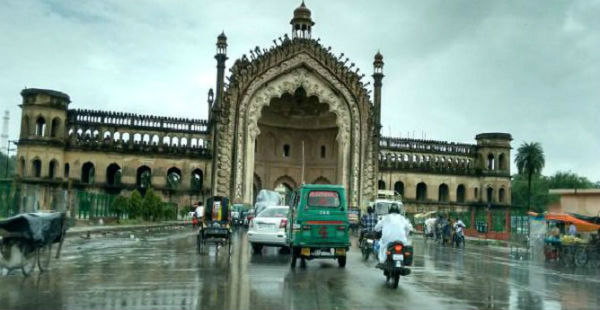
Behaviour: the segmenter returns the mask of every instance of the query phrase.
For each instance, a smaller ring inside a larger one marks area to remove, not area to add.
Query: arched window
[[[106,172],[106,181],[107,185],[112,186],[117,186],[121,184],[122,169],[119,165],[115,163],[112,163],[107,167]]]
[[[44,134],[46,130],[46,123],[44,118],[40,116],[36,121],[36,131],[35,131],[37,136],[44,136]]]
[[[320,149],[320,154],[321,158],[325,158],[326,156],[326,146],[324,145],[322,145]]]
[[[181,182],[181,170],[176,167],[172,167],[167,170],[167,184],[168,188],[173,189],[177,189],[179,186]]]
[[[289,144],[285,144],[283,147],[283,156],[285,157],[289,157],[290,155],[290,146]]]
[[[172,143],[170,142],[171,140],[169,136],[165,136],[164,138],[163,136],[163,145],[168,146]]]
[[[95,172],[95,168],[92,162],[87,162],[83,164],[82,169],[81,178],[81,182],[85,184],[94,184]]]
[[[144,144],[149,144],[150,142],[150,136],[149,134],[145,134],[144,133],[143,138],[142,140]]]
[[[36,159],[32,161],[32,176],[37,178],[41,177],[42,164],[40,159]]]
[[[151,186],[151,169],[147,166],[143,165],[145,166],[142,166],[137,169],[136,178],[136,184],[139,188],[146,189]]]
[[[59,132],[60,128],[61,122],[59,118],[57,117],[52,120],[51,135],[50,133],[51,137],[56,137],[59,135],[60,131]]]
[[[504,203],[505,201],[505,190],[504,188],[500,188],[499,191],[498,201],[501,203]]]
[[[394,191],[399,194],[403,197],[404,197],[404,186],[403,182],[399,181],[396,181],[394,185]]]
[[[498,164],[499,170],[506,170],[507,168],[506,162],[505,160],[505,156],[503,153],[499,155],[498,160]]]
[[[110,131],[105,131],[103,135],[103,140],[107,141],[110,140],[112,135]]]
[[[449,199],[449,189],[447,185],[446,184],[442,184],[439,186],[438,195],[438,201],[443,202],[447,202]]]
[[[122,139],[124,143],[128,143],[130,140],[130,134],[126,132],[127,133],[123,133],[122,138]]]
[[[490,170],[494,170],[495,168],[495,160],[494,155],[490,153],[487,158],[488,158],[488,162],[487,169]]]
[[[174,137],[173,136],[171,145],[177,147],[179,146],[179,139],[178,137]]]
[[[133,142],[136,144],[141,143],[142,139],[142,135],[139,133],[135,133],[133,136]]]
[[[378,183],[378,189],[381,190],[385,190],[386,186],[385,182],[383,180],[379,180]]]
[[[487,190],[487,202],[489,203],[493,202],[493,189],[492,187],[488,187]]]
[[[478,188],[476,188],[478,187],[474,188],[474,199],[477,200],[479,199],[478,194]]]
[[[64,178],[67,179],[69,178],[70,170],[70,165],[69,163],[65,163],[64,168]]]
[[[113,136],[113,141],[118,142],[121,138],[121,134],[119,132],[115,132]]]
[[[201,191],[203,186],[203,171],[198,168],[192,171],[191,185],[191,189],[194,191]]]
[[[198,142],[196,138],[192,138],[190,144],[190,145],[192,148],[196,148],[198,146]]]
[[[457,186],[456,198],[457,202],[462,203],[466,202],[465,201],[465,195],[466,193],[465,186],[461,184]]]
[[[182,137],[184,138],[181,138],[181,146],[183,147],[187,147],[188,145],[188,139],[186,137]]]
[[[151,145],[156,146],[159,144],[160,138],[159,139],[158,135],[154,135],[152,138],[151,143]]]
[[[420,201],[425,201],[427,198],[427,187],[425,183],[421,182],[417,184],[416,191],[416,199]]]
[[[56,175],[57,161],[55,160],[51,160],[49,164],[49,167],[48,176],[50,179],[54,179]]]

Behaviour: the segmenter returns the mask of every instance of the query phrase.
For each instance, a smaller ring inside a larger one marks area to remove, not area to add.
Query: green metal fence
[[[506,229],[506,210],[492,210],[490,211],[491,219],[491,231],[496,232],[504,232]]]
[[[109,217],[117,217],[117,214],[111,208],[113,200],[115,199],[116,195],[107,194],[82,191],[77,191],[75,196],[76,198],[76,214],[78,219],[104,218]]]

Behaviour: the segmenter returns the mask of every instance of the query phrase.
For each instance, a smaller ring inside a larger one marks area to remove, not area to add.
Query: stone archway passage
[[[246,128],[245,133],[240,133],[242,138],[245,134],[246,139],[241,139],[238,157],[244,160],[237,165],[238,177],[236,181],[235,196],[240,197],[245,201],[249,201],[253,183],[251,178],[254,174],[255,152],[254,144],[260,132],[258,124],[264,108],[270,104],[273,99],[280,98],[285,94],[295,94],[301,88],[306,97],[316,97],[320,103],[326,104],[329,112],[335,115],[335,125],[337,129],[336,140],[338,144],[337,171],[336,179],[348,189],[352,188],[350,179],[353,174],[350,168],[351,156],[351,114],[348,103],[342,98],[336,95],[322,78],[311,73],[305,67],[298,67],[290,72],[277,76],[266,85],[258,89],[249,102],[245,120],[239,120],[246,124],[239,128]],[[358,152],[355,160],[358,160]]]

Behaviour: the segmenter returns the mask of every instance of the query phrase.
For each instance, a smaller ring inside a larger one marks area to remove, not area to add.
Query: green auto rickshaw
[[[306,184],[295,190],[291,196],[290,205],[290,211],[288,215],[287,235],[292,255],[291,267],[295,268],[297,259],[301,258],[301,267],[305,267],[305,260],[310,260],[316,258],[336,259],[340,267],[345,267],[346,261],[346,254],[350,247],[348,215],[345,190],[343,186],[336,185]]]

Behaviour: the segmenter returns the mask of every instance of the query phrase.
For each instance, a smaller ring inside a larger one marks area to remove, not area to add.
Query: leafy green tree
[[[143,199],[139,191],[138,190],[134,190],[131,195],[129,199],[128,210],[129,218],[135,219],[142,215],[142,207]]]
[[[593,188],[597,185],[595,184],[585,177],[580,176],[570,171],[563,172],[559,171],[552,176],[550,176],[548,180],[550,189],[582,189]]]
[[[112,203],[112,207],[113,211],[117,214],[117,221],[120,221],[120,219],[123,213],[127,212],[129,204],[129,199],[124,196],[120,195],[116,197],[115,198]]]
[[[9,157],[5,154],[6,153],[0,152],[0,178],[9,178],[13,176],[14,176],[15,167],[16,163],[16,159],[14,155]],[[8,170],[6,169],[7,167],[7,159],[8,161]]]
[[[163,210],[162,206],[163,204],[161,198],[156,194],[152,188],[149,188],[146,192],[143,199],[143,207],[142,205],[143,211],[144,219],[149,220],[156,221],[163,217]]]
[[[549,194],[549,178],[538,174],[532,176],[531,182],[530,184],[526,175],[513,175],[511,182],[512,204],[515,206],[525,206],[529,203],[531,204],[531,208],[529,210],[540,213],[546,211],[547,205],[558,200],[558,196]]]
[[[527,177],[527,207],[529,211],[531,208],[531,188],[533,175],[540,175],[545,163],[545,159],[543,150],[540,144],[537,142],[525,143],[518,148],[516,157],[515,158],[515,163],[517,166],[519,174]]]

